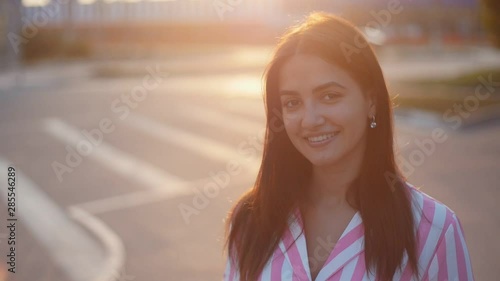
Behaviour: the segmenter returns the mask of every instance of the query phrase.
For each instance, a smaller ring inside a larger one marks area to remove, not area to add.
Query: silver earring
[[[373,115],[371,119],[372,119],[370,124],[370,128],[372,128],[372,129],[376,127],[377,125],[377,123],[375,121],[375,115]]]

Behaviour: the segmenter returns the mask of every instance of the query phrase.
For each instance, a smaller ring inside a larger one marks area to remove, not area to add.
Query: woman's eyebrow
[[[344,86],[334,81],[330,81],[330,82],[325,83],[315,87],[313,90],[313,92],[318,92],[326,89],[332,87],[332,86],[337,87],[344,89],[347,89]],[[300,95],[297,91],[287,90],[281,90],[279,93],[280,96],[287,95]]]
[[[313,89],[313,92],[318,92],[331,87],[333,86],[338,87],[343,89],[347,89],[344,86],[334,81],[332,81],[318,86]]]

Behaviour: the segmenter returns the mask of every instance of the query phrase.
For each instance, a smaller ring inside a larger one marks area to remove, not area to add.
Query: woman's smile
[[[305,137],[304,139],[310,147],[315,148],[320,148],[324,147],[334,141],[339,133],[339,131],[335,131],[337,132],[323,134],[310,137]]]

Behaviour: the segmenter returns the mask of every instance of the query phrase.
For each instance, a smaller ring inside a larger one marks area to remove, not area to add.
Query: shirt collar
[[[351,219],[348,225],[337,242],[325,263],[317,276],[316,281],[326,280],[343,268],[346,264],[359,255],[364,251],[364,230],[360,213],[357,211]],[[303,231],[303,221],[299,208],[295,208],[288,220],[288,228],[285,232],[282,242],[284,247],[281,250],[294,270],[294,274],[307,280],[311,280],[307,250],[306,240]]]

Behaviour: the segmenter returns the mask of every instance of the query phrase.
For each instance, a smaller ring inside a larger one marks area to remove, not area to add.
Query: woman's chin
[[[325,157],[320,158],[316,157],[308,157],[309,160],[313,166],[321,167],[324,166],[331,166],[336,164],[337,163],[337,159],[332,157],[324,158]]]

